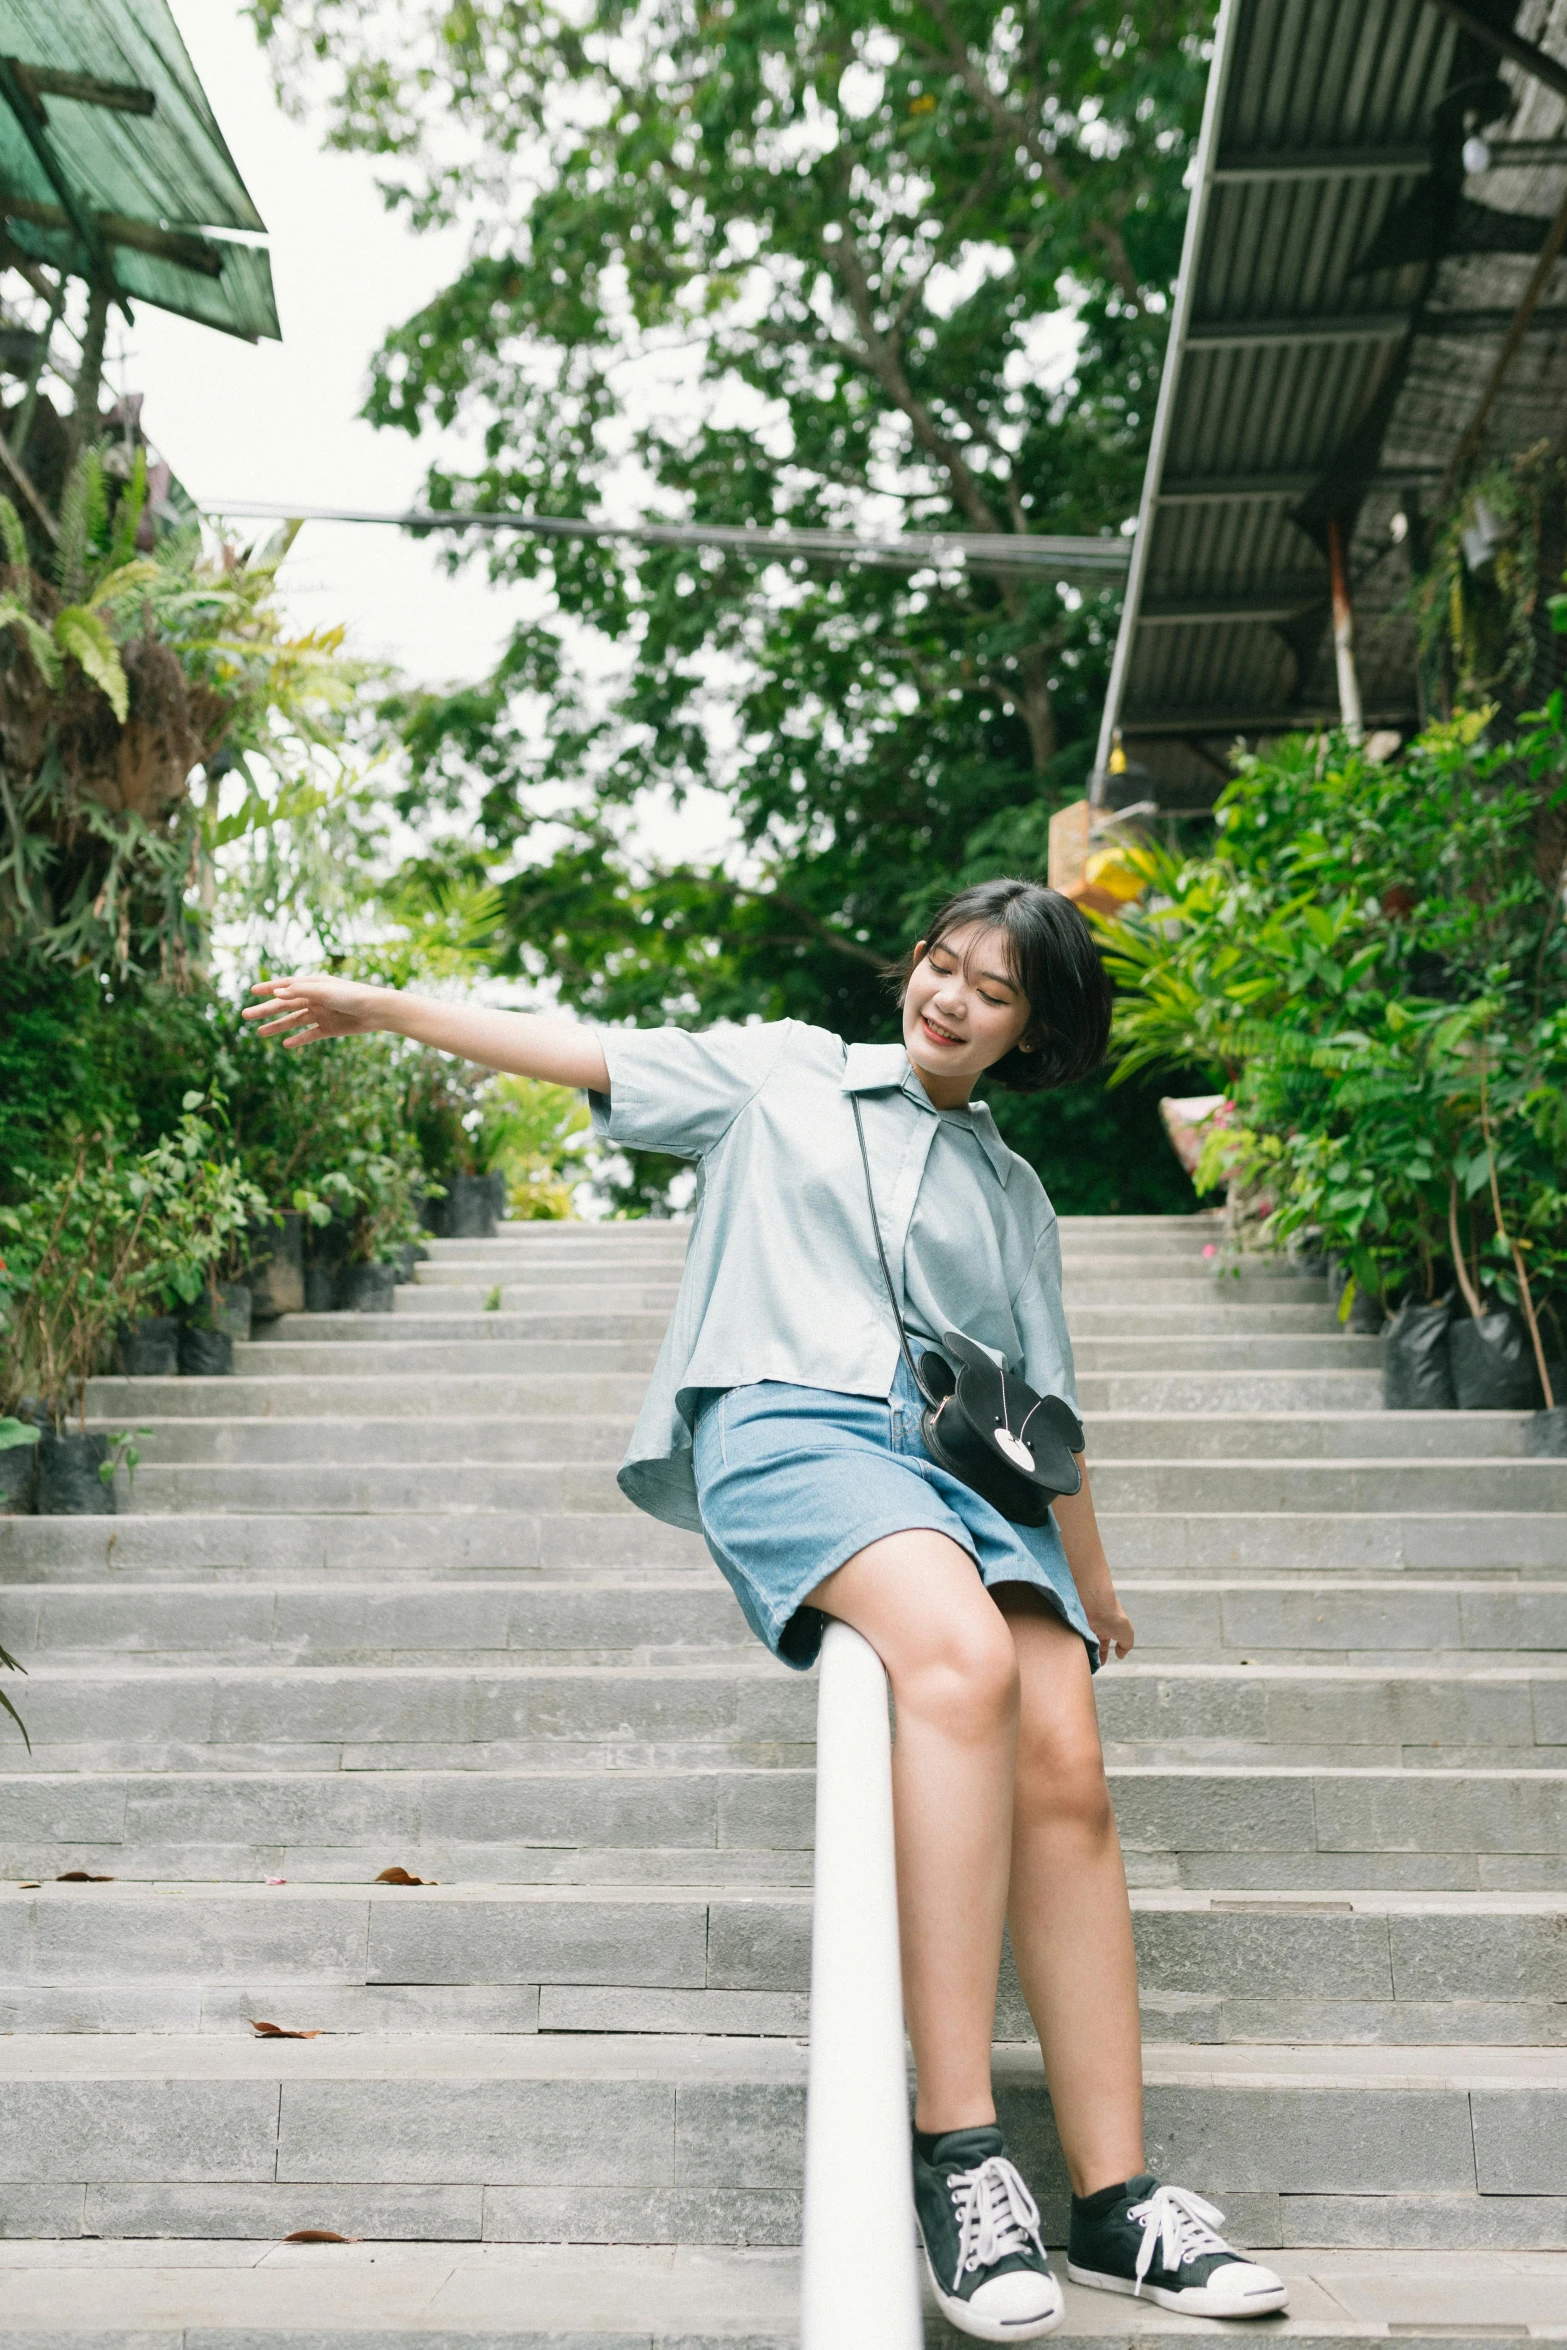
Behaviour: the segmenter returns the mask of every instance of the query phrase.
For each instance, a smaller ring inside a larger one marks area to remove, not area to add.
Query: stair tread
[[[776,2038],[663,2034],[473,2034],[465,2035],[327,2036],[311,2041],[207,2035],[14,2035],[0,2039],[0,2080],[218,2079],[579,2080],[633,2078],[673,2082],[741,2080],[797,2084],[805,2079],[807,2052],[803,2042]],[[1567,2048],[1447,2044],[1291,2045],[1146,2041],[1142,2052],[1146,2085],[1382,2089],[1517,2089],[1567,2092]],[[996,2086],[1041,2081],[1039,2052],[1026,2044],[997,2042],[992,2052]]]
[[[756,2350],[793,2349],[798,2333],[798,2254],[790,2250],[676,2246],[581,2246],[486,2243],[309,2245],[226,2239],[179,2245],[128,2242],[0,2243],[6,2317],[21,2341],[46,2329],[86,2340],[136,2330],[137,2347],[173,2348],[180,2328],[201,2329],[202,2342],[276,2340],[280,2350],[308,2350],[330,2338],[405,2340],[423,2350],[482,2341],[486,2350],[538,2350],[579,2340],[601,2350],[652,2350],[665,2343],[742,2342]],[[1397,2253],[1268,2251],[1266,2257],[1291,2286],[1291,2313],[1267,2320],[1268,2337],[1331,2344],[1386,2340],[1389,2331],[1435,2342],[1471,2325],[1478,2334],[1558,2339],[1567,2289],[1567,2254],[1442,2250]],[[1067,2281],[1058,2345],[1219,2336],[1225,2327]],[[944,2344],[960,2339],[931,2322],[926,2339]]]

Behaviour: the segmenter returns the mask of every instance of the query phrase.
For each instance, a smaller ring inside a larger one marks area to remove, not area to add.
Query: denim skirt
[[[890,1396],[884,1400],[770,1381],[705,1393],[693,1422],[694,1467],[705,1540],[755,1633],[785,1663],[803,1670],[815,1663],[828,1618],[801,1602],[823,1579],[869,1543],[899,1531],[930,1527],[968,1552],[987,1587],[1015,1581],[1034,1586],[1086,1642],[1093,1667],[1099,1657],[1053,1520],[1038,1528],[1015,1525],[930,1457],[919,1434],[923,1400],[901,1359]]]

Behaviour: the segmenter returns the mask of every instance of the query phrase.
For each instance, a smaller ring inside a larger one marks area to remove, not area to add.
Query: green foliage
[[[573,1214],[573,1186],[585,1174],[581,1154],[590,1125],[589,1113],[575,1090],[506,1073],[494,1078],[482,1103],[481,1128],[488,1165],[506,1174],[510,1215],[521,1220],[562,1220]]]
[[[161,538],[150,558],[135,554],[147,489],[143,456],[113,496],[100,455],[87,450],[66,479],[55,584],[28,567],[21,518],[0,498],[0,534],[11,560],[0,594],[0,957],[26,950],[124,982],[152,976],[188,983],[205,950],[213,859],[230,846],[283,820],[299,822],[344,788],[367,672],[341,658],[341,631],[288,637],[276,605],[276,571],[292,535],[285,531],[255,557],[206,558],[196,531]],[[218,783],[227,771],[243,782],[238,804],[220,813]],[[208,780],[200,805],[190,789],[198,772]]]
[[[50,1181],[33,1183],[18,1204],[0,1209],[5,1268],[0,1276],[0,1403],[12,1405],[33,1396],[58,1430],[71,1413],[83,1414],[86,1381],[105,1364],[117,1328],[144,1312],[194,1300],[267,1203],[233,1163],[215,1152],[216,1132],[201,1094],[191,1093],[174,1130],[141,1154],[122,1152],[111,1131],[71,1133],[69,1164]]]
[[[1140,852],[1152,886],[1146,901],[1100,927],[1121,993],[1115,1030],[1119,1074],[1183,1065],[1231,1093],[1236,1118],[1209,1135],[1198,1184],[1230,1180],[1264,1201],[1271,1238],[1309,1231],[1347,1257],[1360,1284],[1387,1298],[1412,1280],[1430,1297],[1453,1280],[1515,1300],[1534,1266],[1548,1291],[1567,1270],[1566,1133],[1560,1101],[1567,1081],[1567,936],[1561,920],[1562,873],[1538,854],[1554,814],[1567,803],[1567,747],[1559,699],[1519,742],[1483,748],[1479,718],[1430,727],[1396,766],[1375,766],[1342,741],[1292,740],[1242,762],[1220,802],[1213,854],[1183,861],[1156,850]]]
[[[1431,699],[1439,710],[1500,705],[1510,725],[1528,703],[1543,701],[1562,678],[1560,651],[1551,643],[1554,606],[1550,594],[1567,542],[1567,462],[1552,441],[1545,441],[1477,474],[1424,549],[1416,600],[1421,652]]]
[[[131,1189],[145,1183],[153,1195],[156,1210],[148,1236],[144,1274],[145,1294],[165,1310],[197,1308],[205,1291],[215,1306],[218,1278],[239,1273],[248,1258],[248,1237],[270,1203],[223,1149],[218,1124],[223,1110],[194,1089],[184,1096],[179,1123],[140,1158],[131,1177]]]
[[[1096,0],[1067,11],[1038,0],[868,0],[813,14],[753,0],[717,13],[680,0],[519,10],[503,1],[254,0],[291,92],[326,104],[336,142],[372,151],[417,225],[470,220],[473,257],[376,357],[368,413],[409,434],[465,424],[482,452],[473,473],[431,472],[432,504],[588,516],[637,508],[723,523],[1041,533],[1115,531],[1137,502],[1202,87],[1209,0]],[[1113,596],[1066,594],[1048,574],[812,567],[724,551],[489,538],[496,576],[537,584],[532,610],[490,680],[389,702],[409,760],[399,805],[428,835],[394,902],[411,929],[462,929],[469,962],[499,974],[554,977],[572,1004],[615,1020],[795,1014],[864,1037],[888,1032],[882,979],[932,905],[963,880],[1043,863],[1042,817],[1083,788],[1115,619]],[[655,865],[635,848],[650,809],[706,786],[724,793],[736,843],[726,860]],[[1162,1162],[1166,1147],[1149,1117],[1136,1155]]]

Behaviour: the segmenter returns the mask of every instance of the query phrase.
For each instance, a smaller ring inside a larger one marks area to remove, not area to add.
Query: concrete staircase
[[[433,2350],[620,2350],[793,2342],[807,1988],[814,1684],[762,1655],[700,1544],[629,1511],[612,1476],[677,1285],[684,1230],[647,1225],[514,1227],[491,1243],[439,1243],[391,1317],[295,1316],[242,1349],[231,1381],[94,1382],[97,1423],[142,1429],[142,1464],[116,1518],[0,1521],[0,1638],[29,1668],[17,1691],[34,1743],[0,1755],[0,2342],[178,2350],[340,2350],[349,2334]],[[1288,2331],[1321,2343],[1567,2334],[1567,1463],[1526,1458],[1522,1416],[1382,1414],[1376,1341],[1339,1334],[1318,1284],[1275,1265],[1216,1275],[1209,1221],[1080,1219],[1064,1226],[1069,1301],[1100,1512],[1140,1644],[1097,1685],[1138,1920],[1152,2162],[1223,2203],[1236,2236],[1274,2253],[1296,2285]],[[1027,2019],[1009,1968],[998,2011],[997,2079],[1006,2128],[1062,2242],[1067,2193]],[[1192,2332],[1194,2321],[1071,2289],[1067,2336]],[[279,2243],[302,2227],[366,2240],[354,2246]],[[254,2018],[320,2038],[256,2038]],[[438,1884],[374,1883],[388,1866]]]

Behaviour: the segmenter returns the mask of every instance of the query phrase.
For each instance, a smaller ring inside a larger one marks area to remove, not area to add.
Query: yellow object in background
[[[1083,878],[1093,888],[1106,893],[1122,904],[1138,897],[1146,887],[1147,877],[1128,860],[1122,847],[1107,847],[1089,854],[1083,868]]]

